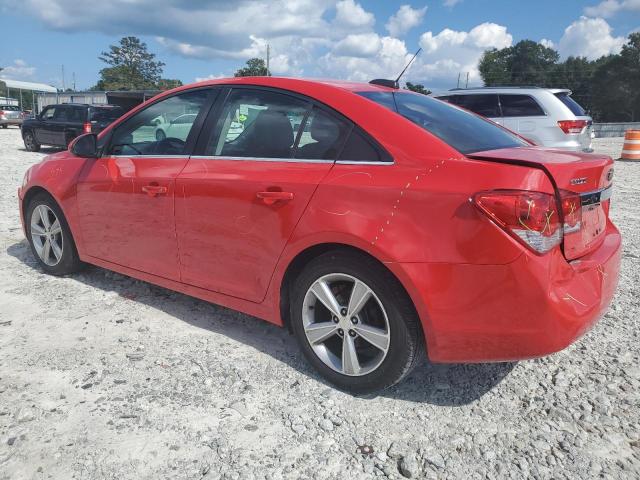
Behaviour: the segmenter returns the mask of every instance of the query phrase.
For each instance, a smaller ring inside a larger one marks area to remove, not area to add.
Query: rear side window
[[[350,125],[346,122],[337,118],[318,108],[314,108],[306,120],[303,128],[299,135],[298,145],[294,157],[300,159],[312,159],[335,160],[339,152],[350,129]]]
[[[344,161],[380,162],[390,162],[392,158],[388,158],[388,155],[383,155],[380,149],[373,145],[358,129],[354,128],[345,145],[340,155],[339,160]]]
[[[570,95],[568,92],[562,92],[560,93],[556,93],[555,95],[563,104],[569,108],[574,115],[579,116],[586,116],[587,114],[583,107],[576,102]]]
[[[471,94],[469,95],[455,95],[451,97],[450,102],[467,109],[482,116],[489,117],[500,117],[500,108],[497,94]]]
[[[508,94],[500,95],[500,102],[502,110],[502,115],[506,117],[544,116],[545,113],[537,102],[532,97],[527,95]]]
[[[524,140],[491,122],[447,103],[419,94],[400,92],[384,92],[385,95],[393,96],[396,104],[398,113],[439,138],[460,152],[464,154],[497,149],[524,146],[529,145]],[[375,101],[365,91],[359,94]]]
[[[13,106],[3,105],[5,106],[0,106],[0,110],[9,111],[19,111],[19,107],[17,106]]]
[[[206,155],[254,158],[292,158],[294,143],[310,105],[305,102],[288,95],[262,90],[238,89],[232,91],[226,101],[217,124],[213,141],[207,148]]]
[[[94,107],[91,111],[91,121],[102,122],[111,122],[115,120],[121,116],[125,112],[120,108],[96,108]]]

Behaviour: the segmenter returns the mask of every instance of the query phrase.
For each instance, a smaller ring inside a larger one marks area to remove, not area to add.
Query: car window
[[[291,158],[295,140],[309,107],[309,103],[285,94],[265,90],[237,89],[232,91],[226,100],[211,140],[205,151],[206,155],[219,156],[264,158]]]
[[[17,106],[3,105],[5,106],[0,106],[0,110],[9,111],[19,111],[19,107]]]
[[[421,94],[398,92],[384,92],[385,95],[393,95],[397,108],[396,112],[439,138],[463,154],[503,148],[526,146],[527,142],[492,122],[452,105]],[[359,92],[363,96],[369,98],[366,92]]]
[[[312,111],[307,118],[300,136],[295,154],[295,158],[304,159],[314,159],[335,160],[344,143],[344,141],[351,127],[349,123],[338,118],[316,107]]]
[[[186,114],[178,117],[174,119],[171,123],[174,124],[180,124],[182,125],[187,124],[191,124],[194,122],[197,115],[195,114]]]
[[[339,160],[342,161],[380,162],[389,162],[393,160],[387,156],[383,156],[381,150],[372,144],[360,130],[354,128],[349,137],[340,155]]]
[[[91,113],[91,121],[102,122],[111,122],[115,120],[124,114],[123,108],[117,107],[113,108],[111,107],[107,108],[103,107],[93,107]]]
[[[52,120],[55,114],[56,107],[48,107],[43,110],[43,111],[41,116],[42,120],[49,121],[47,120]]]
[[[186,150],[186,140],[190,133],[197,117],[207,100],[209,90],[198,90],[175,95],[155,103],[134,115],[115,129],[108,151],[113,155],[143,155],[147,156],[164,155],[184,155]],[[171,121],[185,114],[191,114],[189,123],[182,124],[180,129],[175,132],[167,128]]]
[[[53,120],[58,121],[67,121],[69,114],[70,107],[60,106],[55,108],[55,113],[53,116]]]
[[[500,102],[502,110],[502,115],[505,117],[545,116],[545,113],[537,102],[530,95],[504,94],[500,94]]]
[[[491,118],[500,117],[500,107],[497,94],[470,94],[468,95],[455,95],[451,97],[450,102],[483,116]]]
[[[569,108],[574,115],[579,116],[586,116],[587,113],[580,104],[579,104],[572,98],[568,92],[562,92],[554,94],[563,104]]]
[[[81,123],[85,121],[86,115],[86,107],[68,107],[67,117],[67,121],[77,123]]]

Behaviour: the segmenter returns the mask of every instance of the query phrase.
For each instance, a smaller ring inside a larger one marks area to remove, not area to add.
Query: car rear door
[[[215,92],[210,89],[198,89],[179,93],[155,102],[126,120],[115,128],[105,146],[103,155],[97,159],[88,161],[77,182],[77,199],[83,242],[87,255],[137,270],[177,281],[180,276],[174,220],[174,204],[175,180],[186,164]],[[187,135],[184,139],[168,137],[160,142],[154,137],[152,120],[162,113],[174,117],[184,113],[195,113]]]
[[[512,131],[532,141],[538,145],[545,145],[545,140],[543,132],[547,118],[544,110],[536,100],[532,96],[524,94],[500,94],[500,103],[504,121],[503,125]]]
[[[203,288],[255,302],[262,302],[279,257],[288,239],[320,182],[332,169],[347,123],[313,106],[309,100],[272,89],[233,87],[227,93],[207,122],[208,136],[203,134],[198,155],[192,157],[176,181],[176,224],[183,282]]]
[[[464,108],[484,117],[488,118],[494,122],[502,125],[503,121],[500,110],[498,94],[464,94],[452,95],[448,101],[454,104]]]

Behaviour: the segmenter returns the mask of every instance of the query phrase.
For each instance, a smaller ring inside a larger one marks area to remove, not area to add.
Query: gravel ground
[[[288,332],[250,317],[95,267],[64,279],[47,276],[39,271],[20,230],[16,191],[25,170],[44,155],[24,152],[18,129],[0,130],[0,479],[134,479],[159,478],[186,479],[409,478],[640,478],[640,319],[640,164],[617,162],[613,216],[624,235],[624,256],[619,290],[611,310],[595,328],[572,347],[547,358],[510,364],[468,365],[421,365],[403,384],[378,396],[356,397],[331,389],[307,366]],[[621,139],[598,141],[597,150],[617,154],[621,149]]]

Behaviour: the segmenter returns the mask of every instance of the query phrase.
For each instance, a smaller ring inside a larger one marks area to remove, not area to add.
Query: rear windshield
[[[121,116],[125,112],[120,108],[99,108],[93,108],[91,116],[91,121],[103,121],[110,122],[115,120]]]
[[[506,148],[528,146],[526,142],[493,123],[467,111],[442,101],[436,100],[425,95],[401,92],[357,92],[362,96],[393,110],[439,138],[463,154]]]
[[[19,107],[17,106],[13,106],[3,105],[5,106],[0,106],[0,110],[9,111],[19,111]]]
[[[563,104],[569,108],[574,115],[579,116],[586,116],[587,114],[585,110],[572,98],[570,96],[568,92],[562,92],[555,94],[558,99],[562,101]]]

